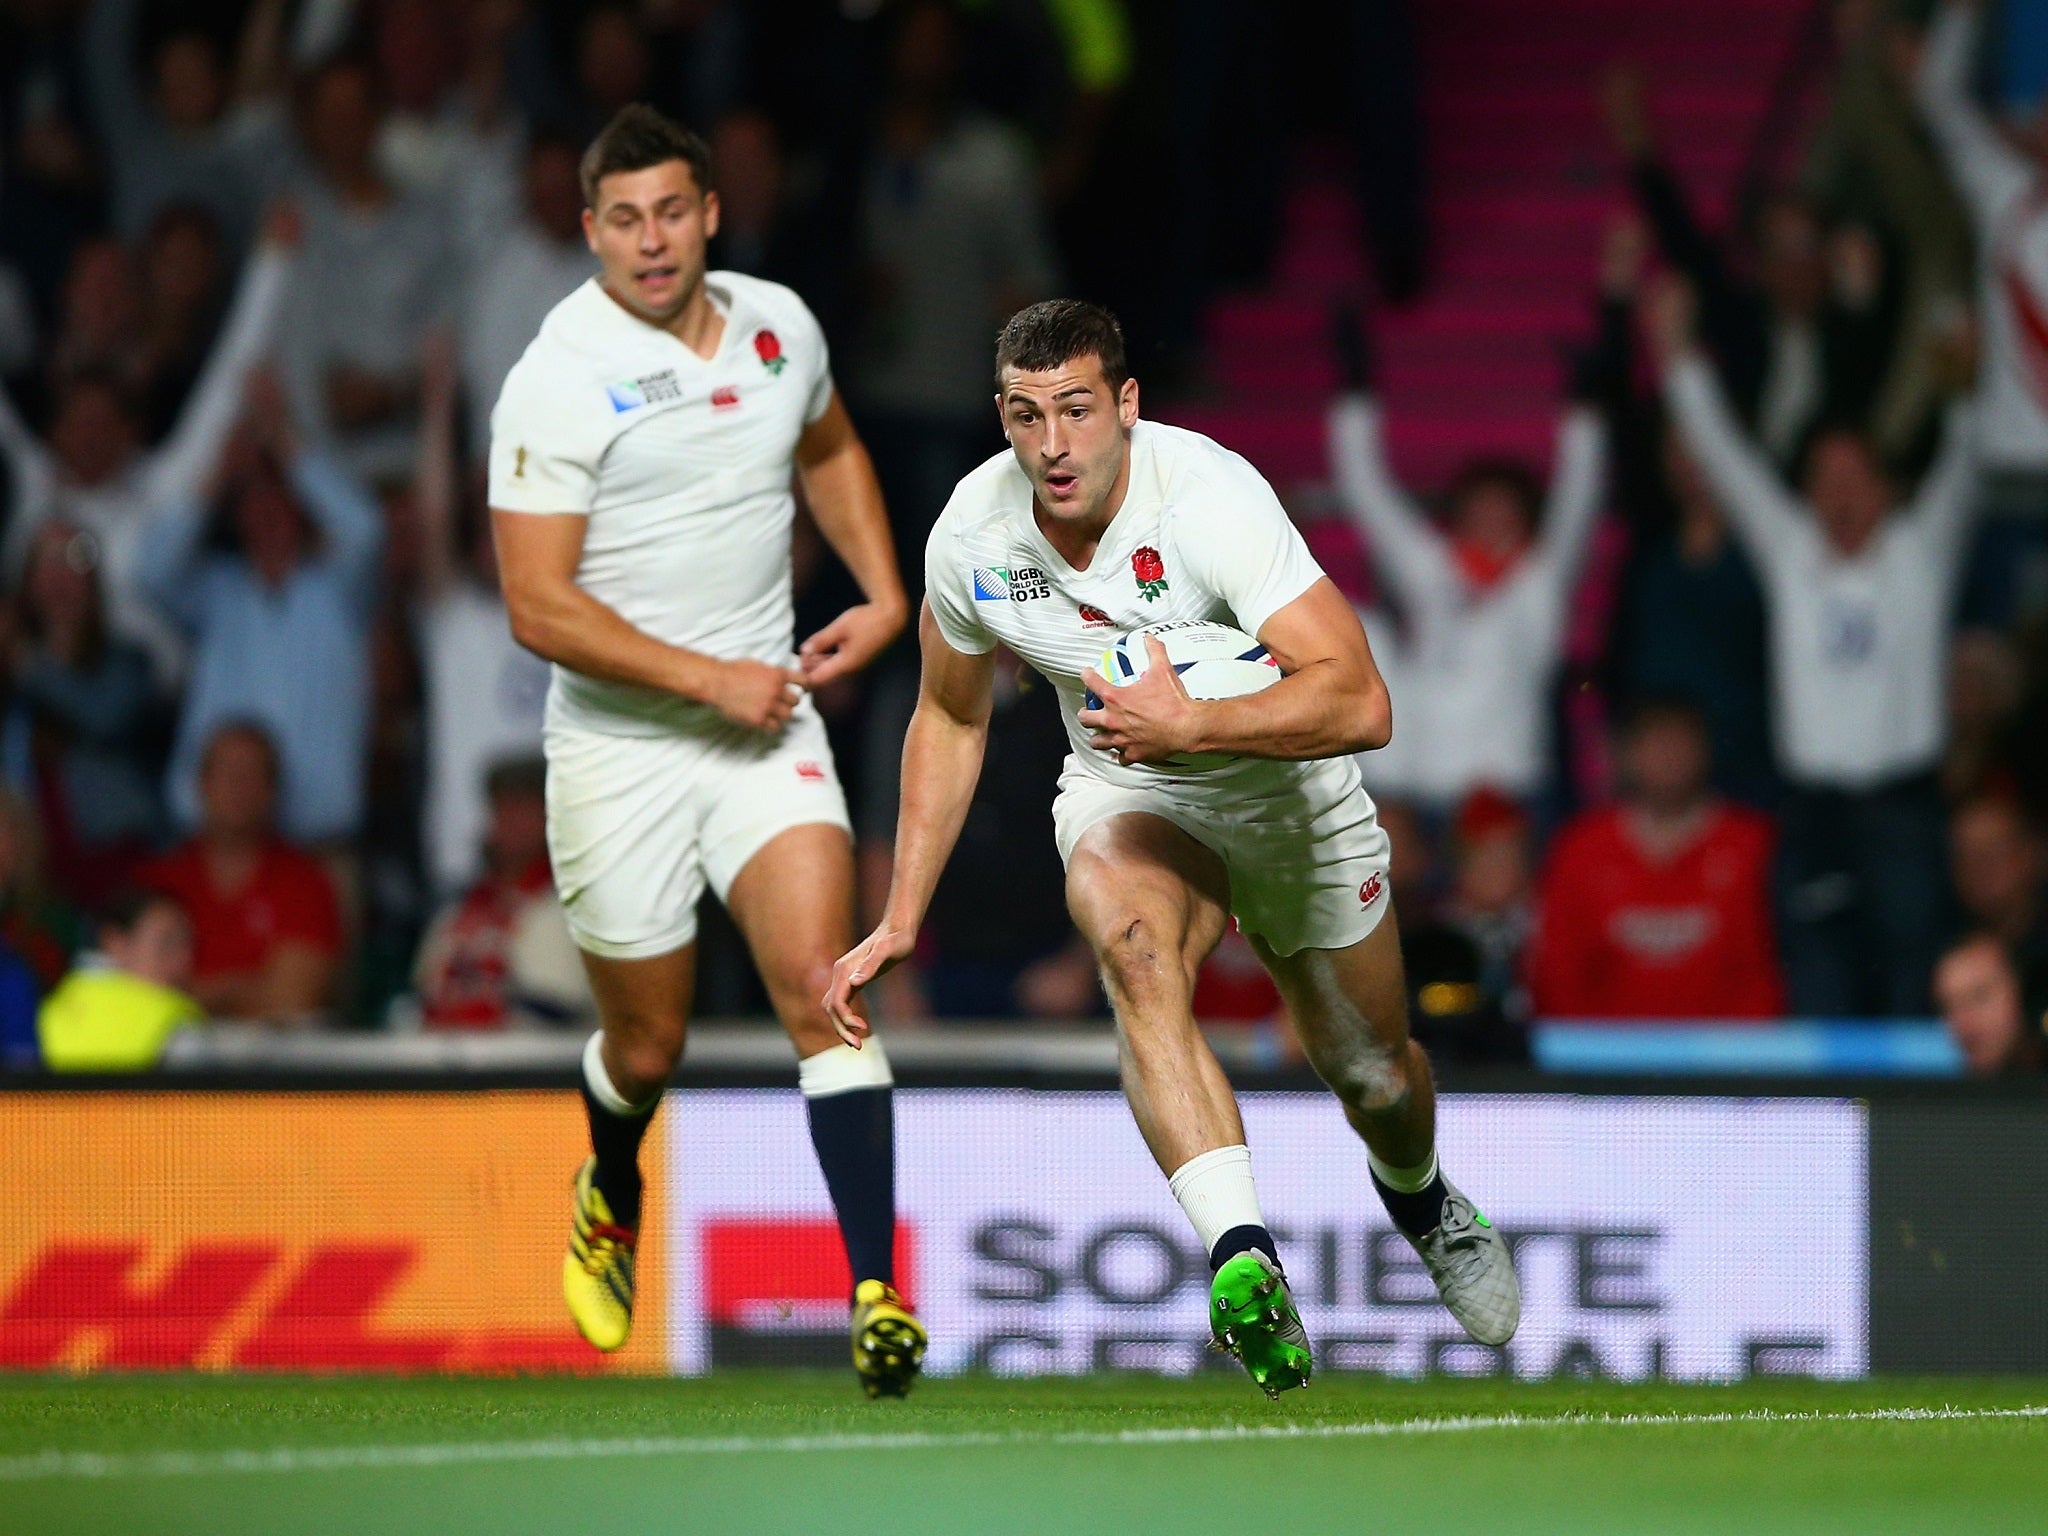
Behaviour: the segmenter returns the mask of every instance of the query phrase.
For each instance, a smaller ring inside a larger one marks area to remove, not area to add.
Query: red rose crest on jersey
[[[1381,872],[1373,872],[1361,885],[1358,893],[1362,908],[1370,908],[1382,895],[1384,888],[1384,878]]]
[[[772,330],[763,328],[756,332],[753,338],[753,345],[762,363],[772,374],[779,375],[787,365],[787,359],[783,354],[780,341]]]
[[[1147,602],[1152,601],[1168,588],[1162,558],[1157,550],[1149,546],[1142,546],[1132,555],[1132,569],[1139,593]]]
[[[1104,611],[1090,604],[1083,603],[1078,605],[1079,616],[1084,626],[1098,628],[1115,628],[1115,621]]]
[[[825,781],[826,775],[821,764],[813,760],[800,760],[795,765],[795,771],[798,778],[806,782],[821,783]]]

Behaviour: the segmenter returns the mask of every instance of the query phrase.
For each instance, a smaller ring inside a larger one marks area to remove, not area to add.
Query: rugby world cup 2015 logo
[[[638,378],[616,382],[606,386],[606,392],[614,413],[624,414],[650,405],[669,404],[680,400],[682,396],[680,381],[672,368]]]
[[[1169,589],[1162,558],[1157,550],[1148,545],[1136,550],[1132,557],[1132,567],[1139,594],[1149,603]]]
[[[753,345],[759,359],[771,374],[779,375],[787,365],[780,341],[772,330],[763,328],[756,332],[753,338]]]
[[[973,567],[972,572],[973,595],[976,602],[1000,602],[1025,603],[1049,597],[1051,593],[1049,578],[1040,566],[1020,565],[1013,567]]]

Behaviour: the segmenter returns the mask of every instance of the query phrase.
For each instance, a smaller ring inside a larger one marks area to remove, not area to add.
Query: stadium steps
[[[1406,311],[1377,310],[1372,321],[1393,460],[1417,489],[1440,487],[1472,454],[1512,453],[1547,467],[1561,377],[1559,349],[1585,337],[1599,242],[1610,217],[1626,203],[1602,127],[1596,89],[1601,71],[1615,59],[1634,59],[1650,77],[1652,106],[1675,165],[1711,219],[1723,208],[1805,7],[1780,0],[1722,0],[1713,7],[1642,6],[1639,0],[1566,0],[1536,8],[1516,0],[1440,0],[1417,10],[1428,148],[1433,287]],[[1339,376],[1329,337],[1333,304],[1372,304],[1355,203],[1340,170],[1309,167],[1290,190],[1269,287],[1216,300],[1207,317],[1208,390],[1166,414],[1237,448],[1284,488],[1317,505],[1327,501],[1323,410]]]

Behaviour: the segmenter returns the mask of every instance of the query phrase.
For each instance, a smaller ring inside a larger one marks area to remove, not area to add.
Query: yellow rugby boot
[[[877,1279],[861,1280],[856,1289],[851,1321],[853,1363],[867,1398],[906,1396],[918,1376],[928,1343],[926,1331],[897,1290]]]
[[[574,1183],[575,1203],[571,1240],[563,1264],[563,1292],[570,1314],[585,1339],[600,1351],[615,1351],[625,1343],[630,1331],[635,1285],[636,1230],[615,1223],[606,1199],[593,1183],[596,1161],[593,1156],[580,1167]]]

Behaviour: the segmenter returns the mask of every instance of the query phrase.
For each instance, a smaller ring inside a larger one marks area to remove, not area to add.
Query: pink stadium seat
[[[1651,76],[1653,105],[1673,162],[1711,218],[1722,210],[1803,11],[1780,0],[1725,0],[1711,8],[1644,5],[1638,0],[1569,0],[1536,9],[1514,0],[1452,0],[1420,8],[1435,281],[1424,298],[1405,312],[1376,314],[1372,325],[1395,465],[1421,490],[1440,484],[1471,454],[1511,452],[1546,464],[1558,401],[1558,345],[1584,336],[1601,231],[1626,201],[1601,124],[1596,82],[1610,61],[1633,58]],[[1331,303],[1366,299],[1372,285],[1342,164],[1305,167],[1287,200],[1270,288],[1217,300],[1207,319],[1211,396],[1171,415],[1239,449],[1279,484],[1327,479],[1321,412],[1339,379],[1328,336]]]

